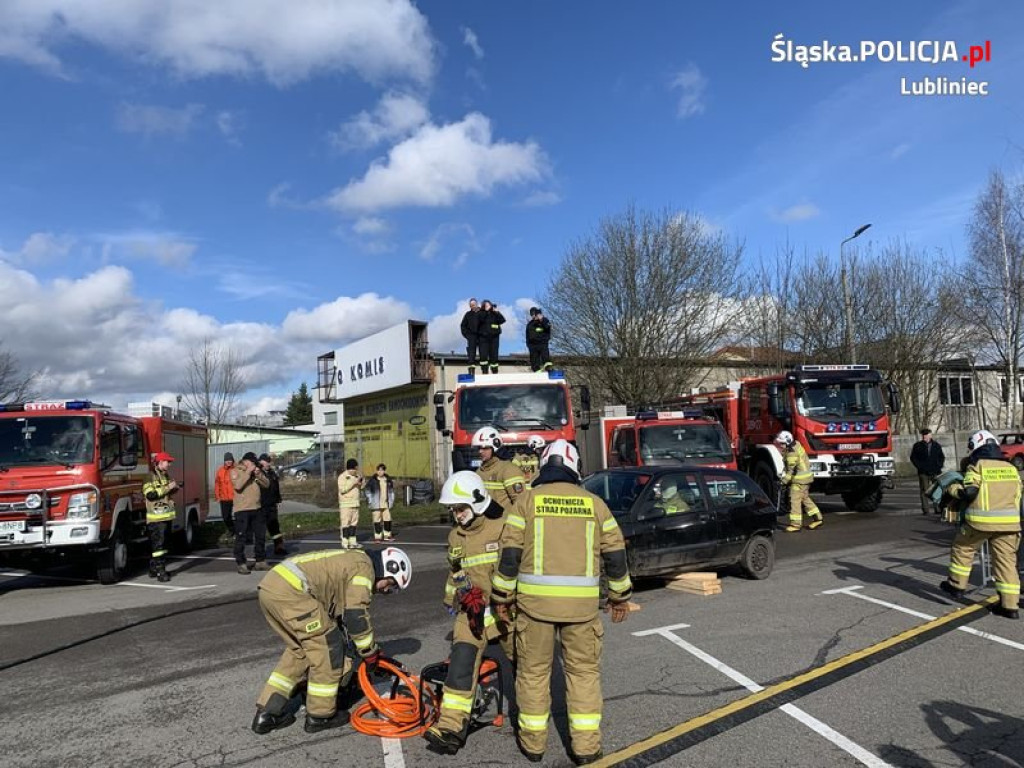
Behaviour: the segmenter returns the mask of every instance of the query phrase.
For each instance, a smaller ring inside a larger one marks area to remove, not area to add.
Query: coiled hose
[[[394,678],[388,696],[380,695],[371,681],[365,664],[360,665],[358,672],[358,682],[368,700],[356,708],[351,717],[351,723],[354,729],[364,734],[386,738],[402,739],[422,735],[439,717],[439,702],[436,692],[426,687],[421,687],[420,679],[413,675],[394,659],[382,658],[376,668],[389,673]]]

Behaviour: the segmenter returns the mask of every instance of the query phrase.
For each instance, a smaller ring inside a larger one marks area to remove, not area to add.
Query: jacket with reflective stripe
[[[783,478],[784,483],[790,482],[796,485],[808,485],[813,482],[814,476],[810,469],[809,458],[801,443],[794,443],[792,447],[787,451],[784,458],[785,466],[785,472]]]
[[[486,489],[491,497],[507,512],[518,497],[524,491],[525,478],[521,470],[511,462],[492,457],[489,461],[479,467],[477,473],[483,481]]]
[[[149,481],[142,486],[146,505],[146,520],[153,523],[173,520],[175,516],[175,505],[170,495],[174,492],[168,489],[171,479],[167,474],[155,469]],[[150,499],[149,495],[156,495],[157,499]]]
[[[517,501],[508,515],[502,537],[502,556],[493,579],[493,598],[497,603],[515,599],[518,608],[538,619],[555,622],[581,622],[591,620],[598,612],[602,566],[608,579],[609,599],[618,602],[629,598],[631,587],[622,532],[610,511],[602,499],[578,486],[567,482],[554,482],[528,489]]]
[[[330,620],[342,621],[360,653],[370,652],[374,644],[373,631],[368,609],[372,597],[374,574],[372,563],[364,551],[339,549],[300,554],[288,558],[272,568],[271,573],[282,579],[298,591],[307,593],[320,604]]]
[[[965,489],[972,486],[978,489],[977,494],[963,513],[963,520],[976,530],[999,532],[1021,532],[1021,514],[1020,510],[1022,486],[1018,472],[1009,462],[997,459],[983,458],[968,466],[964,476],[963,487],[953,487],[950,494],[958,498],[962,496]]]
[[[481,589],[486,600],[490,599],[492,575],[498,563],[500,552],[500,544],[505,517],[493,519],[482,517],[476,517],[468,528],[457,526],[450,533],[448,539],[448,559],[453,568],[457,562],[468,579],[470,585]],[[450,568],[445,589],[444,604],[450,607],[455,599],[456,586],[453,572]],[[487,639],[491,639],[499,634],[491,620],[487,629]]]
[[[363,482],[363,477],[357,473],[353,475],[351,471],[347,470],[339,474],[337,481],[339,504],[339,508],[358,508],[360,505],[360,487]]]

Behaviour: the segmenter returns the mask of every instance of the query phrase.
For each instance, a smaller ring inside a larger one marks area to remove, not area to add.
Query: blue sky
[[[991,168],[1019,175],[1024,139],[1024,42],[1021,4],[856,3],[504,3],[300,0],[289,4],[257,0],[114,3],[73,0],[14,0],[0,5],[0,303],[1,340],[57,395],[102,395],[117,402],[173,394],[187,348],[210,334],[241,348],[248,362],[251,407],[274,406],[302,380],[315,379],[315,355],[408,317],[430,320],[434,347],[456,348],[460,304],[470,295],[493,298],[519,317],[541,291],[568,244],[626,205],[691,209],[744,244],[748,261],[770,255],[787,240],[799,250],[830,250],[860,223],[871,222],[870,243],[902,238],[936,254],[937,265],[965,254],[964,222]],[[992,61],[980,65],[889,63],[772,63],[770,45],[778,32],[795,43],[952,40],[961,48],[992,40]],[[899,80],[925,77],[988,80],[989,97],[901,97]],[[511,323],[504,349],[519,348],[519,326]]]

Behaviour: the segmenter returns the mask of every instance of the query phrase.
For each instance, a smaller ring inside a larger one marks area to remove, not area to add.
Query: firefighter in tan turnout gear
[[[483,651],[489,642],[498,638],[508,657],[512,658],[512,630],[509,624],[496,620],[489,605],[492,576],[498,562],[505,511],[489,496],[480,477],[472,471],[455,472],[445,483],[440,494],[440,503],[448,507],[456,523],[448,538],[448,558],[450,569],[445,589],[444,605],[455,615],[448,671],[443,691],[439,719],[424,735],[433,751],[453,755],[465,745]]]
[[[351,719],[348,712],[337,708],[339,683],[353,671],[344,640],[346,632],[359,655],[372,671],[380,660],[381,653],[374,636],[368,607],[374,592],[386,594],[408,587],[411,579],[411,562],[403,551],[393,547],[368,552],[345,549],[320,551],[293,556],[274,566],[259,584],[259,602],[268,624],[285,642],[286,648],[259,696],[252,728],[259,735],[293,724],[296,716],[286,709],[288,701],[302,681],[306,680],[306,710],[305,731],[311,733],[345,725]]]
[[[149,567],[149,576],[161,582],[168,582],[170,577],[166,570],[166,559],[170,542],[172,524],[176,514],[174,502],[170,497],[179,490],[179,486],[168,474],[170,463],[175,461],[170,454],[163,452],[152,455],[152,474],[150,480],[142,486],[146,505],[146,526],[151,545],[151,557]]]
[[[594,762],[601,757],[600,725],[603,705],[600,678],[600,663],[604,630],[599,613],[601,563],[608,581],[608,606],[614,623],[626,620],[631,589],[623,534],[604,501],[579,486],[579,451],[565,440],[555,440],[544,450],[538,477],[507,514],[499,563],[493,578],[492,600],[501,619],[506,618],[512,601],[516,608],[517,703],[519,710],[518,747],[529,760],[539,763],[547,746],[551,703],[550,682],[556,635],[561,643],[571,744],[570,756],[577,765]]]
[[[1016,468],[1003,459],[996,437],[988,430],[979,430],[968,441],[969,456],[963,483],[954,483],[948,490],[949,495],[960,501],[962,509],[961,524],[952,545],[949,579],[939,584],[942,591],[961,599],[968,585],[975,553],[984,541],[989,541],[995,585],[1001,604],[992,606],[992,612],[1005,618],[1019,619],[1020,578],[1017,569],[1017,554],[1021,539],[1021,506],[1022,484]]]
[[[498,458],[497,451],[503,444],[499,433],[494,427],[484,427],[477,430],[472,439],[472,446],[477,448],[481,463],[477,471],[490,497],[506,510],[510,509],[518,496],[524,492],[525,477],[519,467],[511,462]]]
[[[789,431],[780,431],[776,437],[774,442],[783,457],[785,469],[780,482],[789,488],[789,523],[784,530],[788,532],[799,532],[802,527],[804,513],[811,519],[806,528],[813,530],[821,526],[823,522],[822,513],[811,498],[809,490],[814,478],[806,451],[801,444],[796,441]]]

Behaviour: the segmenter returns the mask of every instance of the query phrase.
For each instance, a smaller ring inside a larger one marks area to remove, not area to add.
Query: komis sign
[[[411,382],[411,343],[409,322],[404,322],[362,339],[335,351],[335,373],[338,395],[345,399],[403,386]]]

